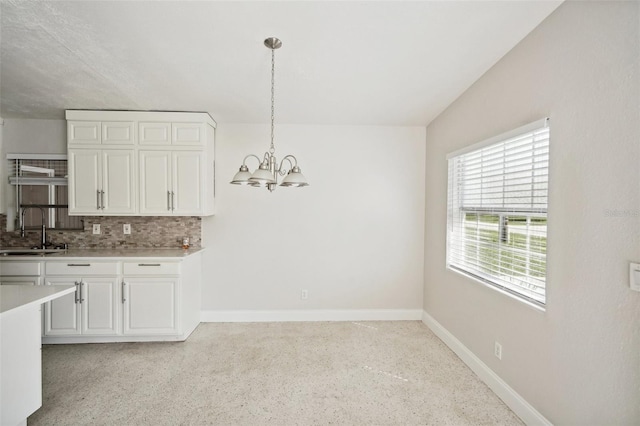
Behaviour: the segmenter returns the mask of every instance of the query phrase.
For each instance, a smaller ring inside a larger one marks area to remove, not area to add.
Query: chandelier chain
[[[271,48],[271,66],[272,64],[271,71],[271,143],[269,153],[274,154],[275,153],[274,140],[274,129],[275,107],[275,49]]]

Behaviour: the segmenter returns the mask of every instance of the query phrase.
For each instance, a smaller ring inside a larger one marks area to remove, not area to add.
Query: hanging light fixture
[[[285,176],[280,185],[286,187],[303,187],[309,185],[297,164],[297,159],[292,155],[286,155],[278,165],[275,155],[274,138],[275,96],[275,50],[281,47],[283,43],[277,38],[271,37],[264,40],[265,46],[271,49],[271,143],[270,147],[261,160],[259,156],[250,154],[245,157],[242,164],[230,184],[245,185],[257,187],[267,187],[271,192],[275,190],[280,176]],[[246,164],[246,160],[251,157],[256,158],[259,163],[258,169],[254,173],[249,172],[249,168]],[[287,161],[288,165],[284,163]]]

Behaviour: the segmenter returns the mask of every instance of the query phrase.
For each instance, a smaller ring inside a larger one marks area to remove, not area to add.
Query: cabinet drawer
[[[123,275],[176,275],[180,274],[180,263],[176,262],[165,262],[143,261],[137,262],[123,262]]]
[[[45,266],[46,275],[80,275],[84,276],[101,275],[118,275],[118,262],[94,262],[81,260],[77,261],[70,260],[72,261],[60,262],[47,262]]]
[[[40,262],[10,262],[0,262],[0,275],[5,276],[40,276]]]

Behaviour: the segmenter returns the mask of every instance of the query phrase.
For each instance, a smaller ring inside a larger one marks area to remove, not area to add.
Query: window
[[[448,155],[448,218],[447,241],[447,267],[484,282],[537,305],[545,305],[549,143],[549,130],[548,119],[544,119]]]
[[[23,217],[25,229],[38,229],[42,226],[43,210],[46,227],[50,229],[68,230],[73,229],[82,229],[82,223],[79,217],[69,217],[67,202],[67,166],[66,155],[8,154],[10,175],[8,182],[14,186],[16,227],[20,227]],[[24,215],[20,214],[24,209]]]

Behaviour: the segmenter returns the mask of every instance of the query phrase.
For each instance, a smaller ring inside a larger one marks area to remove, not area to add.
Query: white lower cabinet
[[[116,277],[107,278],[93,277],[86,278],[80,277],[64,277],[54,278],[46,277],[44,285],[76,285],[76,292],[49,302],[45,305],[44,330],[44,336],[69,335],[110,335],[117,334],[119,329],[117,300],[118,292],[118,286]]]
[[[173,334],[177,333],[177,327],[179,322],[177,309],[179,296],[179,279],[155,277],[156,278],[125,277],[123,281],[123,306],[124,310],[123,323],[123,335],[140,335]]]
[[[97,342],[185,340],[200,322],[201,254],[196,253],[185,257],[167,260],[159,259],[141,259],[121,258],[109,261],[105,259],[94,261],[80,258],[44,262],[45,275],[44,285],[76,285],[76,292],[46,303],[44,311],[44,343],[86,343]]]

